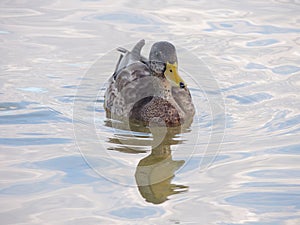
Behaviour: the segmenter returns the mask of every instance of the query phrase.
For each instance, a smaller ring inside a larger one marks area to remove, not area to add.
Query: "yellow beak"
[[[166,69],[164,73],[165,77],[169,80],[172,85],[183,88],[187,86],[186,85],[182,78],[179,76],[178,71],[177,63],[172,64],[168,62],[166,64]]]

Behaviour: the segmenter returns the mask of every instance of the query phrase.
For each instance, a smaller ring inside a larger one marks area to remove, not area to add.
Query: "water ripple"
[[[293,128],[300,124],[300,114],[298,115],[288,116],[289,112],[287,111],[280,111],[276,113],[272,119],[263,126],[263,128],[267,129],[270,132],[279,131],[288,129]]]
[[[291,65],[284,65],[282,66],[275,67],[271,70],[275,73],[283,75],[286,75],[298,72],[300,71],[300,67],[295,66]]]
[[[289,193],[283,192],[277,192],[255,192],[241,193],[226,199],[227,202],[237,205],[245,206],[254,208],[261,213],[266,212],[297,212],[300,208],[300,193],[289,191]]]
[[[237,101],[240,104],[252,104],[261,102],[265,100],[271,99],[273,96],[267,93],[257,93],[255,94],[244,96],[230,95],[226,97],[232,99],[233,99]]]
[[[278,148],[271,149],[267,150],[266,151],[267,154],[282,154],[286,155],[284,154],[291,155],[300,155],[300,150],[299,152],[300,146],[300,145],[293,145],[289,146],[286,146]]]
[[[12,124],[44,124],[50,122],[48,121],[62,122],[66,122],[70,123],[73,121],[70,119],[65,117],[60,113],[56,111],[49,108],[42,110],[38,111],[38,110],[32,112],[20,114],[6,115],[0,116],[0,124],[7,124],[5,125]]]
[[[259,178],[268,179],[275,179],[273,178],[280,179],[300,179],[300,170],[286,169],[274,169],[272,170],[259,170],[252,172],[251,172],[246,175]]]
[[[146,218],[152,216],[159,216],[163,214],[164,212],[164,211],[158,208],[154,207],[145,207],[147,208],[139,207],[123,207],[125,208],[121,208],[114,210],[113,209],[110,213],[111,215],[123,218],[130,219],[135,220],[133,219]]]
[[[147,17],[142,14],[130,12],[120,11],[118,12],[114,12],[106,13],[98,15],[94,15],[84,18],[87,19],[93,19],[102,21],[106,21],[114,23],[124,23],[129,24],[148,25],[162,25],[160,24],[162,23],[157,20]]]
[[[101,179],[101,177],[93,177],[87,174],[87,171],[91,170],[90,169],[90,168],[87,163],[86,163],[82,157],[74,156],[62,156],[64,157],[59,157],[43,161],[39,161],[31,164],[32,165],[23,165],[30,168],[35,168],[44,169],[52,171],[54,170],[59,171],[63,171],[64,173],[63,182],[74,184],[85,184],[94,182],[102,180]]]
[[[17,110],[28,108],[26,107],[32,104],[37,104],[37,102],[30,102],[26,101],[23,101],[19,102],[0,102],[0,111],[4,111]]]
[[[245,68],[248,69],[267,69],[267,67],[261,64],[254,63],[251,63],[247,64]]]
[[[263,40],[258,40],[249,42],[248,41],[246,45],[249,46],[253,47],[254,46],[265,46],[272,45],[279,42],[278,40],[274,39],[261,39]]]
[[[299,72],[300,71],[300,67],[292,65],[284,65],[271,68],[261,64],[257,63],[249,63],[244,67],[247,69],[256,69],[261,70],[266,69],[270,69],[273,73],[283,75],[288,75]]]
[[[48,145],[65,144],[73,142],[72,141],[72,139],[64,138],[0,138],[0,142],[2,145],[11,146],[22,146],[41,145],[39,146]]]
[[[300,29],[294,28],[279,27],[271,25],[256,25],[248,21],[242,20],[235,20],[233,21],[227,21],[211,22],[207,22],[208,24],[211,28],[207,29],[204,30],[207,31],[213,31],[218,30],[229,31],[235,33],[241,34],[256,33],[263,34],[290,33],[300,33]]]

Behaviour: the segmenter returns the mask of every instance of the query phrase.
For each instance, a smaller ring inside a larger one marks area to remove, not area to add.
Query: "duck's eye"
[[[180,88],[185,88],[185,84],[182,82],[179,83]]]
[[[172,69],[168,70],[172,73],[173,72]]]

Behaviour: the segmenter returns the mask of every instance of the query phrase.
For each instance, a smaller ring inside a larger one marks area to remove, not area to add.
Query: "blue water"
[[[147,224],[292,225],[300,224],[300,65],[300,3],[296,1],[226,1],[101,1],[87,0],[35,2],[37,1],[1,1],[0,6],[0,69],[0,123],[1,127],[0,146],[0,224]],[[196,108],[196,115],[190,128],[174,134],[167,140],[160,140],[168,153],[163,155],[163,159],[152,154],[155,132],[133,131],[124,130],[120,124],[106,119],[103,107],[103,95],[108,77],[112,74],[119,54],[114,50],[121,45],[128,48],[142,38],[146,40],[145,55],[154,41],[169,40],[177,47],[180,72],[190,88]],[[137,185],[161,177],[165,177],[149,186]],[[157,163],[152,167],[146,167],[151,160]]]

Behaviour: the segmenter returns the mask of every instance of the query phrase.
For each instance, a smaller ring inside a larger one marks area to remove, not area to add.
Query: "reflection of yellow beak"
[[[166,64],[166,69],[164,73],[165,77],[170,81],[172,85],[183,88],[187,86],[186,85],[182,78],[179,76],[178,71],[177,63],[172,64],[168,62]]]

